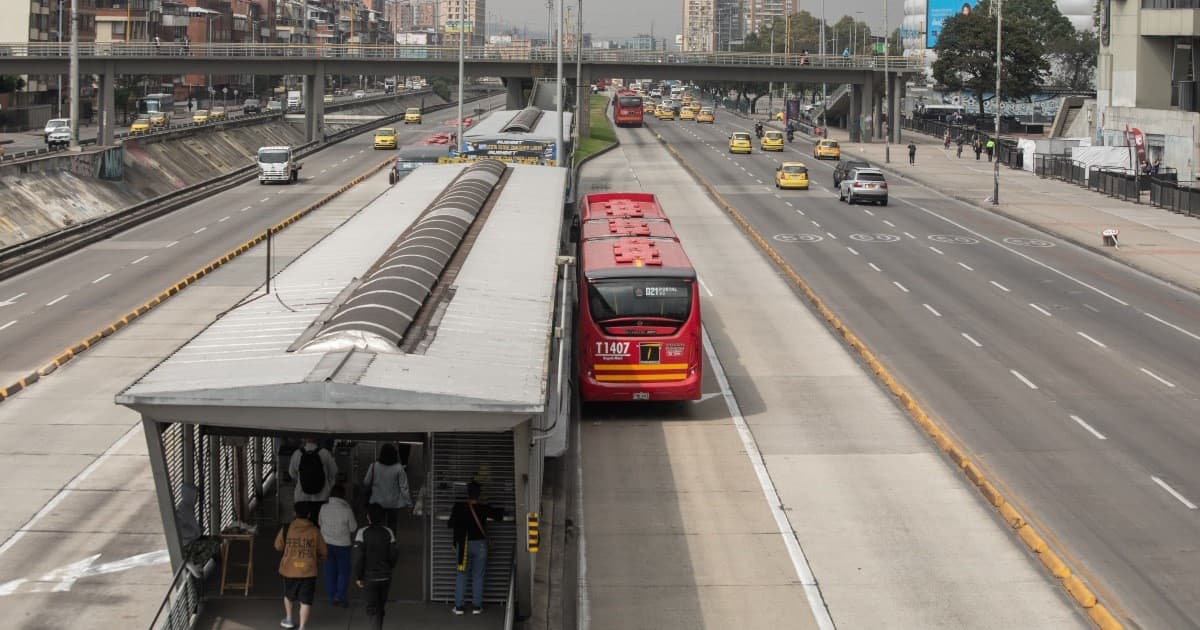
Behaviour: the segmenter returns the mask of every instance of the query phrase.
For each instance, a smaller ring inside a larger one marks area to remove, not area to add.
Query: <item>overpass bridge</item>
[[[319,139],[323,114],[324,76],[332,74],[456,75],[459,56],[458,47],[379,45],[324,45],[211,43],[207,44],[94,42],[79,44],[79,72],[100,76],[100,145],[112,144],[114,136],[114,76],[136,74],[259,74],[304,76],[307,124],[309,139]],[[882,137],[883,85],[890,81],[889,120],[898,120],[905,75],[922,71],[921,61],[904,57],[739,53],[680,53],[659,51],[585,50],[580,58],[579,85],[587,84],[593,76],[710,81],[831,83],[851,85],[850,119],[871,119],[865,139]],[[551,47],[512,51],[490,47],[467,47],[463,53],[466,75],[502,77],[509,89],[509,108],[519,107],[522,87],[528,81],[555,75],[556,53]],[[69,74],[69,43],[0,43],[0,74]],[[575,80],[576,55],[564,51],[564,74]]]

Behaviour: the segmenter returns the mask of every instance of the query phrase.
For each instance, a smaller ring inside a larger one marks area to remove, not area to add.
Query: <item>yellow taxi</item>
[[[193,113],[192,118],[193,123],[201,124],[209,122],[210,118],[209,114],[209,110],[205,110],[197,110]]]
[[[226,111],[224,107],[213,107],[209,112],[209,121],[223,121],[227,120],[227,115]]]
[[[643,105],[643,115],[655,115],[656,111],[656,106],[653,102],[649,101],[645,101]]]
[[[748,154],[752,153],[752,143],[751,134],[746,132],[734,132],[729,137],[729,153],[743,153]]]
[[[700,113],[698,112],[703,108],[699,101],[694,101],[690,104],[690,108],[696,113]]]
[[[422,124],[422,116],[420,108],[413,107],[406,109],[404,117],[404,124],[409,124],[411,123]]]
[[[690,107],[684,106],[686,107],[681,108],[679,116],[680,120],[695,120],[696,113]]]
[[[782,152],[784,149],[784,137],[782,132],[768,129],[760,140],[760,149],[764,151],[778,151]]]
[[[149,118],[143,117],[135,119],[130,128],[130,134],[148,133],[151,129],[151,123]]]
[[[151,127],[168,127],[169,119],[165,112],[150,112],[148,116]]]
[[[820,159],[828,158],[838,160],[841,156],[839,143],[834,140],[825,139],[819,141],[814,147],[813,154],[815,158]]]
[[[775,175],[775,184],[777,188],[784,189],[802,189],[807,190],[809,187],[808,169],[802,162],[783,162],[777,169]]]
[[[701,108],[694,118],[697,123],[714,123],[715,118],[713,109],[709,108]]]
[[[656,111],[656,117],[660,120],[674,120],[676,116],[674,108],[670,105],[660,104]]]
[[[386,127],[375,130],[374,139],[374,149],[396,149],[398,145],[398,131],[394,128]]]

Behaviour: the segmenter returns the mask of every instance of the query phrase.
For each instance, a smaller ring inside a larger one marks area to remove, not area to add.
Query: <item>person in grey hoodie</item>
[[[289,466],[289,473],[296,482],[294,493],[294,503],[311,502],[319,506],[327,501],[331,489],[336,480],[338,470],[336,462],[328,449],[320,447],[314,438],[306,438],[302,446],[292,453]],[[324,480],[323,486],[319,491],[307,493],[303,487],[302,474],[302,459],[306,453],[314,453],[319,459],[322,465]]]
[[[392,531],[396,531],[401,510],[411,505],[411,499],[407,476],[404,466],[399,460],[397,450],[394,445],[388,443],[381,446],[377,461],[371,464],[364,479],[364,484],[369,490],[369,503],[379,504],[386,511],[386,524]]]
[[[325,589],[332,605],[348,608],[348,588],[351,571],[351,556],[353,537],[357,529],[357,524],[352,508],[345,499],[345,490],[343,484],[336,484],[332,487],[328,503],[320,510],[319,519],[320,530],[328,550],[324,569]]]

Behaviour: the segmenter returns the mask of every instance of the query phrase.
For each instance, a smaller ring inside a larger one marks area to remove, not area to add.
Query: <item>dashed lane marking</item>
[[[988,282],[1005,292],[1010,292],[1010,289],[1009,289],[1003,285],[993,280]]]
[[[901,290],[906,293],[909,293],[909,289],[907,288],[902,284],[897,281],[893,281],[893,284]]]
[[[1077,331],[1078,335],[1092,343],[1102,348],[1108,348],[1105,344],[1096,339],[1081,331]]]
[[[847,250],[854,255],[860,255],[858,251],[857,251],[853,248],[849,246],[847,246]]]
[[[886,219],[882,221],[882,222],[891,227],[896,227],[894,223]]]
[[[973,337],[966,333],[962,331],[961,335],[968,341],[972,344],[977,347],[982,347],[982,344],[973,338]]]
[[[49,302],[44,306],[48,306],[46,307],[52,306],[66,299],[70,294],[65,294]]]
[[[265,197],[260,200],[260,203],[265,203],[269,201],[270,201],[270,199],[269,197]]]
[[[1193,503],[1160,478],[1156,476],[1151,476],[1151,479],[1158,485],[1165,490],[1184,505],[1190,510],[1197,510],[1197,505]]]
[[[13,320],[3,325],[0,325],[0,331],[1,331],[19,322],[17,321],[19,320]]]
[[[92,284],[97,284],[110,277],[111,277],[111,273],[107,273],[95,279],[90,283]]]
[[[878,272],[882,272],[882,269],[878,267],[875,263],[868,263],[869,266],[873,269]]]
[[[1012,374],[1019,380],[1031,389],[1035,390],[1039,389],[1037,385],[1018,371],[1010,369],[1010,373]]]
[[[148,259],[150,257],[147,255],[140,257],[131,262],[131,264],[135,265]]]
[[[224,222],[230,219],[232,217],[230,216],[226,216],[224,217],[217,222],[219,223]]]
[[[1141,372],[1142,372],[1166,386],[1171,388],[1175,388],[1175,384],[1159,376],[1153,372],[1145,368],[1139,368]]]
[[[833,234],[829,232],[826,232],[827,235],[833,240],[837,240],[837,237]]]
[[[1028,305],[1048,317],[1054,316],[1048,311],[1041,307],[1036,304],[1031,303]]]
[[[929,249],[934,252],[940,255],[944,255],[944,252],[943,252],[937,248],[930,245]]]
[[[164,249],[173,247],[174,246],[179,243],[178,239],[164,246]]]
[[[207,227],[202,227],[194,231],[193,234],[199,234],[207,230]]]
[[[934,308],[930,305],[926,303],[922,305],[935,316],[938,317],[942,317],[941,313]]]
[[[1146,316],[1155,321],[1169,327],[1190,337],[1197,340],[1200,340],[1200,336],[1176,325],[1160,318],[1150,313],[1144,313]]]
[[[1101,440],[1107,440],[1106,436],[1098,431],[1077,415],[1070,415],[1070,418],[1098,439]]]

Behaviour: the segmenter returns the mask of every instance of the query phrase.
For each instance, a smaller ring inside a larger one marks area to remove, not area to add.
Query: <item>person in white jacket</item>
[[[335,484],[331,489],[328,503],[320,510],[319,521],[320,530],[328,550],[324,568],[325,582],[325,589],[332,605],[348,608],[348,587],[351,575],[351,559],[353,539],[357,525],[353,510],[345,498],[345,490],[343,484]]]
[[[411,499],[407,476],[404,466],[399,460],[397,450],[394,445],[388,443],[381,446],[377,461],[371,464],[364,479],[364,485],[369,491],[369,503],[376,503],[385,509],[387,526],[396,532],[401,510],[411,505]]]

